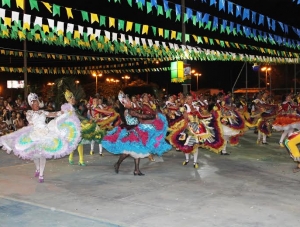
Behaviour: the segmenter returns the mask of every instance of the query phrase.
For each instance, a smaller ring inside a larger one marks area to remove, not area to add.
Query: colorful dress
[[[125,110],[124,114],[127,126],[126,124],[125,128],[123,125],[116,127],[111,131],[107,133],[102,142],[103,147],[109,152],[115,154],[128,154],[135,158],[142,158],[147,157],[151,154],[160,156],[164,153],[171,149],[171,145],[170,145],[165,141],[165,137],[167,132],[167,122],[164,114],[158,113],[156,118],[149,124],[139,123],[138,118],[143,119],[146,115],[142,115],[132,110]]]
[[[48,158],[61,158],[71,153],[77,146],[81,139],[80,126],[80,122],[76,115],[73,107],[69,104],[63,104],[61,110],[65,112],[52,120],[47,125],[45,121],[50,112],[42,110],[35,111],[31,110],[27,111],[26,115],[29,125],[7,135],[0,137],[0,145],[9,153],[12,151],[18,156],[24,159],[33,159],[34,156],[39,155]]]
[[[225,146],[225,142],[222,136],[222,131],[220,121],[220,116],[218,112],[214,111],[209,115],[202,116],[199,111],[191,111],[191,108],[185,103],[185,109],[188,115],[188,119],[183,118],[179,121],[172,125],[169,129],[170,133],[167,137],[167,139],[172,145],[185,153],[191,153],[197,151],[197,148],[200,147],[210,150],[217,153]]]
[[[274,122],[273,123],[273,128],[278,131],[281,131],[293,129],[300,129],[300,115],[298,114],[297,113],[298,106],[294,105],[290,105],[292,104],[286,101],[282,103],[281,108],[279,111],[279,113],[276,117]]]

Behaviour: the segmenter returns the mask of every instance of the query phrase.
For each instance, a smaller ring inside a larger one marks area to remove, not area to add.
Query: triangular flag
[[[38,5],[37,0],[29,0],[30,5],[31,9],[31,10],[36,9],[39,11],[39,9]]]
[[[60,6],[59,5],[53,4],[53,16],[57,15],[60,16]]]
[[[91,19],[91,23],[98,22],[99,24],[99,19],[97,14],[93,13],[90,14]]]
[[[24,10],[24,0],[16,0],[16,4],[17,8],[22,8],[20,9]]]
[[[74,18],[72,12],[72,8],[65,7],[68,19],[70,18]]]
[[[50,13],[52,13],[52,7],[49,3],[45,2],[42,1],[42,2],[46,8],[47,8]]]

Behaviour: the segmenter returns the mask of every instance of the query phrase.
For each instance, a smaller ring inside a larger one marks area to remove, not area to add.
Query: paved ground
[[[153,227],[157,226],[172,227],[182,226],[186,227],[193,226],[209,227],[214,226],[231,227],[298,226],[300,221],[299,210],[299,204],[300,172],[295,174],[291,170],[296,166],[284,148],[279,148],[278,143],[280,133],[275,133],[269,139],[269,145],[259,145],[255,143],[257,135],[250,130],[243,137],[239,146],[235,147],[229,147],[230,156],[221,156],[205,150],[200,150],[199,157],[199,170],[194,170],[192,162],[186,166],[181,166],[185,156],[179,152],[172,150],[153,163],[144,158],[141,163],[141,168],[146,176],[133,176],[133,159],[128,159],[121,165],[119,174],[114,173],[113,165],[118,158],[106,152],[104,158],[97,155],[89,156],[89,146],[85,147],[85,155],[88,166],[84,167],[68,165],[67,158],[47,161],[45,176],[45,183],[41,184],[33,177],[35,165],[31,162],[23,161],[12,155],[8,155],[4,152],[0,151],[0,227],[41,227],[48,226],[63,227],[96,226]]]

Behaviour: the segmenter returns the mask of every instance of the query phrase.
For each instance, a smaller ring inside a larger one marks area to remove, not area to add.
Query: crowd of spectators
[[[19,129],[27,125],[28,123],[26,119],[26,111],[27,111],[29,107],[26,101],[19,95],[14,101],[11,96],[5,97],[7,98],[1,97],[0,98],[0,136],[11,132]],[[54,109],[54,103],[50,100],[46,103],[45,101],[44,103],[42,96],[39,96],[40,105],[40,109],[44,109],[49,111],[53,111]]]

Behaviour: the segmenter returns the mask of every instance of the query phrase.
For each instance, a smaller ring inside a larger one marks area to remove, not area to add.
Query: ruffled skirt
[[[21,158],[26,159],[32,159],[36,156],[42,156],[49,159],[52,158],[60,158],[65,156],[69,154],[77,147],[79,142],[81,139],[80,126],[80,122],[74,111],[64,109],[65,113],[58,117],[52,120],[43,128],[35,128],[32,126],[27,126],[20,129],[4,136],[0,137],[0,145],[3,145],[2,149],[6,150],[9,154],[12,150],[15,155]],[[63,111],[63,105],[62,108]]]
[[[109,152],[115,154],[128,154],[135,158],[143,158],[148,156],[152,154],[160,156],[164,153],[171,149],[171,145],[170,145],[165,141],[165,137],[167,132],[167,124],[166,117],[162,114],[158,113],[158,118],[154,120],[152,124],[139,124],[131,129],[122,128],[121,126],[116,127],[111,131],[107,133],[102,142],[103,147]]]

